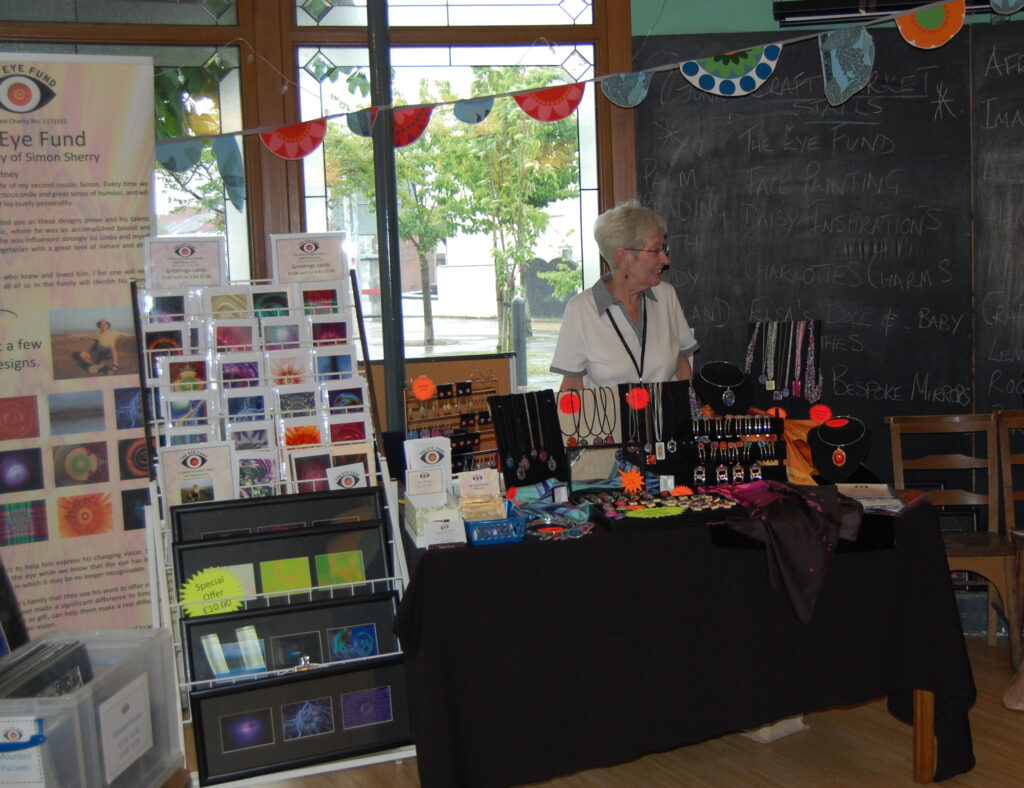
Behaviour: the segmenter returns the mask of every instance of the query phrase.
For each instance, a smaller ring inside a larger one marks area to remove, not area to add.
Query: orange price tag
[[[425,375],[421,375],[412,382],[412,391],[417,400],[427,400],[432,398],[436,392],[436,386],[432,379]]]

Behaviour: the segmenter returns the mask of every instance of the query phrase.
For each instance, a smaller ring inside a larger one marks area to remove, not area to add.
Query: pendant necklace
[[[745,374],[749,375],[751,371],[754,356],[758,341],[758,337],[762,323],[758,320],[755,324],[745,356],[744,369]]]
[[[580,416],[582,407],[581,402],[582,397],[574,390],[569,390],[561,393],[561,401],[564,407],[560,408],[561,413],[565,413],[565,403],[567,403],[572,426],[572,432],[567,433],[562,427],[562,418],[560,414],[559,418],[559,425],[561,433],[565,439],[564,444],[570,448],[576,446],[580,438]]]
[[[521,402],[522,406],[525,424],[529,433],[529,445],[532,450],[534,444],[534,440],[529,415],[526,411],[525,397],[522,395],[513,395],[513,408],[515,408],[517,402]],[[530,451],[521,446],[524,450],[521,453],[516,472],[517,478],[521,481],[525,479],[526,473],[530,467]]]
[[[797,331],[795,357],[794,376],[791,385],[791,393],[793,397],[798,398],[801,396],[802,388],[801,375],[803,338],[806,326],[806,321],[802,320],[797,323]]]
[[[775,360],[776,344],[778,329],[778,322],[772,321],[767,324],[766,333],[765,346],[762,359],[763,371],[762,375],[760,379],[767,391],[773,391],[775,388],[774,373],[775,375]]]
[[[538,437],[540,447],[539,457],[540,461],[546,464],[549,470],[553,472],[557,469],[557,459],[546,450],[546,446],[544,424],[544,414],[541,405],[539,392],[533,392],[534,403],[537,415]]]
[[[720,395],[721,403],[727,407],[732,407],[736,401],[735,393],[732,388],[742,386],[746,376],[742,371],[738,370],[739,378],[736,382],[722,384],[711,381],[705,374],[705,370],[709,364],[703,364],[698,373],[700,377],[705,383],[718,389],[724,389]]]
[[[808,402],[815,403],[822,397],[822,381],[821,374],[817,371],[815,353],[815,321],[811,320],[808,324],[808,340],[807,363],[804,386],[805,397]]]
[[[843,416],[841,417],[836,417],[830,421],[846,420],[850,424],[856,423],[860,428],[860,432],[854,438],[838,443],[836,443],[826,440],[824,430],[828,425],[828,421],[821,425],[817,430],[819,439],[825,445],[834,448],[831,456],[832,464],[839,468],[844,466],[848,458],[845,448],[860,441],[865,434],[866,429],[863,423],[857,418],[850,416]],[[831,428],[837,430],[840,428]]]
[[[647,333],[646,304],[646,298],[641,296],[638,310],[641,323],[641,347],[640,360],[638,365],[636,358],[618,327],[610,308],[606,312],[613,327],[622,345],[625,349],[637,373],[638,381],[642,382],[645,362],[646,341]]]
[[[604,433],[604,445],[611,445],[616,442],[614,434],[618,423],[618,410],[615,392],[608,387],[602,387],[598,390],[600,394],[600,428]]]
[[[789,374],[794,332],[794,324],[791,322],[783,324],[782,331],[785,332],[786,339],[780,342],[780,349],[784,355],[780,360],[779,367],[781,387],[776,389],[773,396],[775,400],[781,400],[789,396]]]

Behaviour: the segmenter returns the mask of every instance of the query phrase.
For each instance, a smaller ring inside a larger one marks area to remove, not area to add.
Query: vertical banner
[[[53,630],[146,627],[153,621],[144,515],[148,494],[149,465],[143,429],[137,348],[129,282],[143,276],[145,238],[153,233],[152,172],[155,160],[153,66],[151,59],[0,54],[0,551],[31,637]]]

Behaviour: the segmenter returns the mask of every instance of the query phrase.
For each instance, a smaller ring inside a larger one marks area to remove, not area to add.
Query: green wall
[[[636,36],[696,33],[777,31],[781,29],[772,16],[772,0],[631,0],[632,34]],[[989,21],[991,14],[968,14],[967,23]],[[802,28],[785,28],[790,36],[797,36]],[[1008,17],[1016,21],[1022,14],[1015,14]],[[920,5],[927,5],[932,0],[919,0]],[[830,25],[822,24],[820,28],[827,29]]]
[[[780,29],[772,15],[772,0],[631,0],[632,31],[634,36],[724,32],[764,31]]]

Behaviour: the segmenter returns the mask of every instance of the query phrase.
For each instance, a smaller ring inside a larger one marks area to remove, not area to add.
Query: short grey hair
[[[640,205],[637,200],[628,200],[599,215],[594,223],[593,233],[601,255],[613,270],[615,266],[615,250],[619,248],[636,249],[642,248],[652,235],[664,236],[667,232],[667,227],[663,219],[651,209]]]

